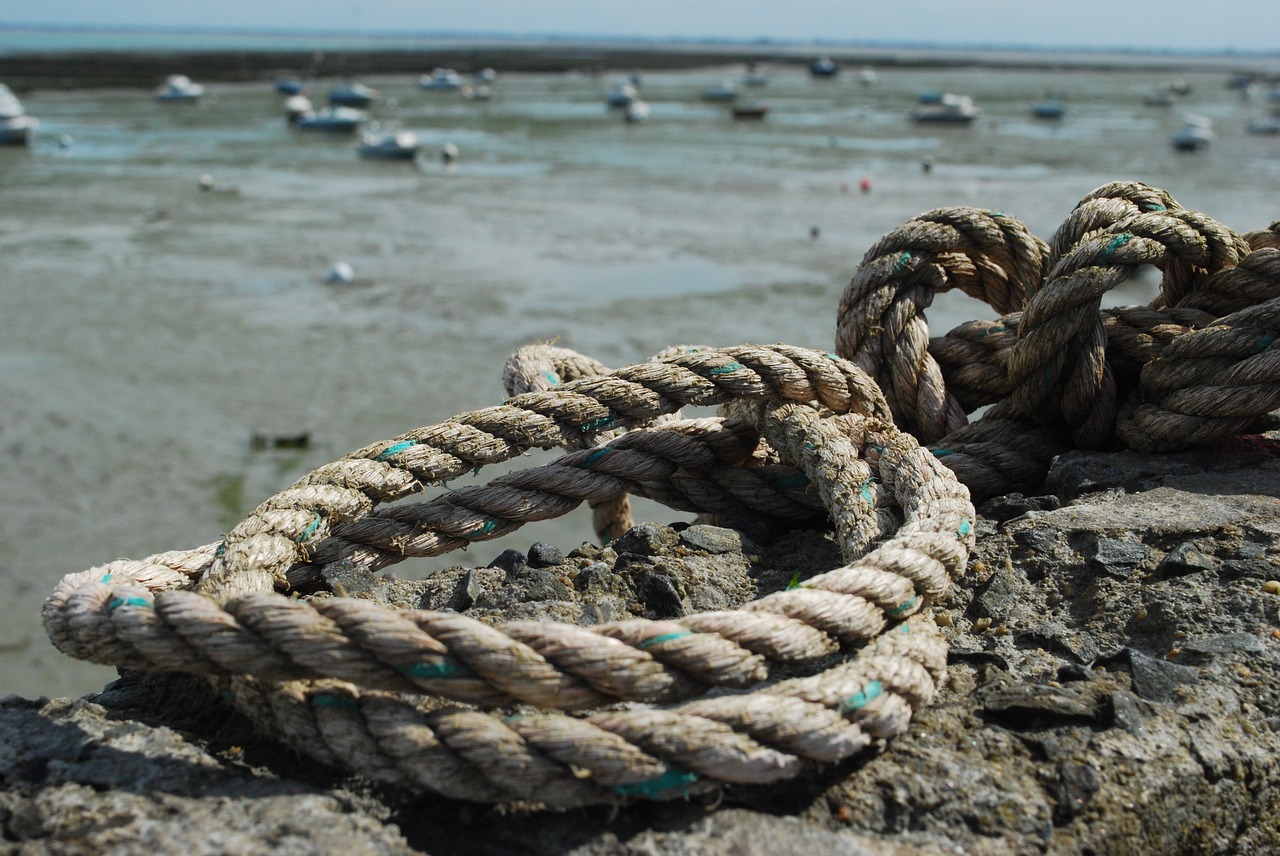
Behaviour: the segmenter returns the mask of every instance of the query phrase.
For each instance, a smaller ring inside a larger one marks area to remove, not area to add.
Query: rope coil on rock
[[[1089,194],[1047,244],[1006,214],[964,208],[927,211],[872,246],[840,301],[836,355],[789,346],[679,347],[615,371],[566,349],[537,345],[516,353],[503,373],[509,400],[370,445],[315,470],[260,505],[217,544],[110,564],[66,576],[44,605],[45,626],[54,645],[71,656],[125,667],[206,675],[261,727],[300,751],[379,781],[480,801],[568,806],[687,796],[725,784],[769,782],[799,775],[810,763],[834,763],[903,730],[945,677],[946,646],[927,609],[964,570],[976,527],[971,498],[1039,484],[1053,456],[1073,445],[1177,448],[1252,429],[1280,403],[1280,260],[1275,227],[1241,237],[1146,185],[1118,181]],[[325,569],[344,562],[369,572],[413,556],[437,555],[592,502],[601,536],[614,538],[627,526],[630,493],[702,513],[763,516],[795,525],[829,518],[846,565],[732,608],[663,620],[637,618],[584,627],[549,621],[479,621],[459,613],[393,609],[326,591]],[[1002,318],[966,325],[930,343],[923,314],[934,293],[955,287],[988,301]],[[387,505],[486,465],[554,446],[569,450],[554,461],[418,503]],[[1163,270],[1162,293],[1150,306],[1100,310],[1100,296],[1143,264]],[[720,404],[718,418],[680,420],[680,407]],[[989,411],[970,425],[966,414],[984,405]]]

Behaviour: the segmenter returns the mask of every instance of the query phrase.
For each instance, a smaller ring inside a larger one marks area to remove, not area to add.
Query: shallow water
[[[1143,180],[1239,230],[1261,228],[1279,216],[1280,138],[1246,136],[1242,125],[1265,109],[1224,88],[1224,75],[1188,72],[1194,92],[1172,110],[1140,103],[1168,73],[883,69],[871,88],[851,78],[815,82],[795,67],[769,69],[770,84],[754,93],[772,107],[764,122],[734,122],[724,107],[700,102],[699,91],[741,73],[737,68],[645,74],[641,89],[653,108],[650,124],[630,127],[602,104],[612,79],[578,75],[505,75],[484,104],[420,90],[410,78],[365,78],[384,93],[375,118],[419,132],[428,152],[417,164],[361,162],[351,138],[309,137],[287,128],[270,84],[210,85],[211,96],[197,106],[159,105],[144,91],[33,92],[23,100],[43,126],[31,150],[0,150],[0,379],[6,404],[0,428],[0,581],[8,594],[0,613],[0,691],[57,695],[95,691],[113,671],[73,662],[50,648],[38,621],[40,604],[62,575],[111,560],[213,542],[256,503],[305,472],[359,446],[501,400],[502,362],[522,343],[552,339],[616,366],[636,362],[674,343],[782,342],[831,348],[837,300],[863,253],[876,238],[917,213],[945,205],[1002,209],[1047,239],[1085,192],[1116,178]],[[466,552],[395,569],[409,575],[456,562],[486,564],[503,548],[545,540],[568,548],[591,535],[582,510]],[[968,92],[984,111],[969,128],[913,126],[906,117],[920,90]],[[1206,153],[1179,156],[1166,142],[1184,110],[1213,117],[1220,137]],[[929,313],[935,332],[992,312],[964,296],[942,295]],[[1057,124],[1032,120],[1025,105],[1048,89],[1067,91],[1068,115]],[[251,451],[253,433],[312,435],[308,450]],[[336,258],[354,266],[357,282],[340,287],[321,280]],[[1112,302],[1146,302],[1153,286],[1140,280]],[[461,160],[449,170],[434,155],[446,141],[460,146]],[[645,505],[645,515],[668,521],[682,516]],[[215,178],[212,192],[197,189],[202,172]],[[336,79],[312,87],[320,100]]]

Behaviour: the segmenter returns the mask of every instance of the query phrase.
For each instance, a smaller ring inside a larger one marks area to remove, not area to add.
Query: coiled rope
[[[1048,244],[1006,214],[963,208],[933,210],[892,232],[870,249],[841,299],[835,354],[783,345],[671,348],[648,362],[611,371],[592,359],[550,345],[522,349],[506,367],[508,401],[367,446],[312,472],[263,503],[217,544],[101,566],[66,576],[44,605],[45,628],[56,647],[74,657],[131,668],[207,675],[266,732],[317,759],[381,781],[471,800],[557,807],[679,797],[729,784],[777,781],[841,759],[902,731],[944,678],[946,646],[927,609],[965,569],[976,522],[971,498],[1039,484],[1053,456],[1071,445],[1175,448],[1249,431],[1280,403],[1280,350],[1274,346],[1280,297],[1280,223],[1244,239],[1144,184],[1115,183],[1089,194]],[[652,497],[672,507],[714,514],[754,514],[801,525],[828,517],[847,565],[732,609],[663,621],[636,619],[585,627],[553,622],[482,623],[459,613],[397,610],[324,592],[324,567],[342,561],[372,571],[411,556],[437,555],[591,503],[600,535],[615,538],[629,523],[628,494]],[[966,325],[930,343],[923,313],[935,293],[956,287],[988,301],[1003,318]],[[387,504],[532,448],[568,449],[556,461],[415,504]],[[1099,311],[1100,295],[1147,263],[1163,270],[1162,294],[1150,307]],[[721,404],[719,418],[679,419],[680,407]],[[967,414],[988,404],[983,417],[967,425]]]

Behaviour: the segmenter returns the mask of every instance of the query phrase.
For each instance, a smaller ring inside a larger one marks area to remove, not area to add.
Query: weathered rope
[[[56,647],[73,656],[138,669],[191,672],[215,680],[258,725],[302,752],[377,780],[473,800],[567,806],[686,796],[728,783],[772,782],[798,775],[810,764],[835,762],[902,730],[943,680],[947,649],[926,608],[964,571],[974,536],[974,497],[1040,484],[1053,455],[1073,445],[1178,448],[1250,430],[1280,402],[1280,224],[1243,238],[1146,185],[1118,181],[1087,196],[1047,244],[1007,215],[964,208],[928,211],[872,247],[841,299],[836,355],[783,345],[669,349],[650,361],[614,371],[568,350],[536,345],[513,356],[504,373],[510,400],[365,447],[308,475],[261,505],[219,543],[69,574],[45,603],[45,626]],[[606,525],[620,525],[632,492],[680,509],[832,524],[847,565],[731,609],[665,621],[634,619],[586,627],[553,622],[482,623],[459,613],[395,610],[325,591],[325,566],[344,561],[370,572],[410,556],[436,555],[565,512],[584,501],[601,504]],[[1002,318],[966,325],[930,343],[923,315],[935,292],[955,287],[988,301]],[[530,449],[567,448],[557,460],[415,504],[390,503]],[[1100,295],[1147,263],[1163,270],[1162,293],[1150,306],[1100,310]],[[668,419],[685,405],[721,405],[718,419]]]

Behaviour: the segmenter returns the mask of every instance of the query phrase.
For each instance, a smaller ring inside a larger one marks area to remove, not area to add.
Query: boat
[[[299,130],[332,133],[350,133],[356,131],[360,124],[367,119],[367,113],[350,107],[335,106],[299,115],[294,123]]]
[[[829,78],[837,76],[839,71],[839,67],[829,56],[821,56],[813,61],[810,65],[809,69],[811,76],[818,78]]]
[[[369,132],[362,134],[357,148],[359,156],[366,159],[391,160],[410,160],[416,157],[422,146],[417,134],[411,131],[393,131]]]
[[[714,102],[731,102],[737,99],[738,93],[735,85],[731,81],[726,81],[718,85],[706,88],[700,93],[700,97],[703,101]]]
[[[496,70],[491,67],[485,67],[474,72],[473,77],[477,83],[486,84],[491,84],[496,81],[497,75]]]
[[[1269,117],[1257,118],[1251,120],[1246,124],[1245,129],[1247,133],[1255,135],[1273,135],[1280,134],[1280,117],[1270,116]]]
[[[1206,148],[1214,137],[1211,120],[1206,117],[1195,115],[1186,115],[1182,126],[1172,134],[1170,140],[1174,148],[1179,151],[1195,152]]]
[[[295,94],[285,99],[283,105],[285,114],[287,119],[291,124],[296,123],[299,118],[309,113],[314,113],[314,108],[312,102],[306,95],[300,94]]]
[[[462,81],[456,70],[449,68],[443,68],[437,67],[429,74],[422,75],[419,80],[420,88],[427,91],[444,92],[453,92],[461,88]]]
[[[734,119],[747,120],[759,120],[765,118],[769,109],[766,103],[755,101],[748,102],[750,103],[734,105],[730,111]]]
[[[867,86],[874,84],[877,80],[877,74],[875,70],[872,66],[868,65],[862,68],[859,73],[859,80],[862,85]]]
[[[605,97],[606,105],[612,108],[625,108],[638,98],[638,91],[634,85],[629,82],[623,82],[615,85]]]
[[[758,66],[754,61],[748,64],[741,82],[743,86],[755,88],[766,86],[768,82],[768,78],[764,73],[760,71]]]
[[[328,92],[328,99],[331,105],[353,108],[361,108],[369,106],[379,98],[380,93],[376,90],[358,82],[349,82],[341,86],[336,87]]]
[[[277,93],[285,95],[297,95],[302,93],[304,89],[304,84],[298,79],[294,77],[283,77],[277,79],[275,83],[275,89]]]
[[[628,123],[635,124],[642,124],[648,121],[650,117],[651,111],[650,105],[646,102],[637,98],[627,105],[624,111],[624,118]]]
[[[19,100],[6,84],[0,84],[0,144],[9,145],[28,145],[32,133],[38,126],[38,120],[26,114],[25,109]]]
[[[945,92],[937,103],[922,104],[910,113],[914,121],[921,123],[954,124],[968,124],[975,119],[979,111],[970,97]]]
[[[1054,99],[1042,101],[1033,102],[1030,107],[1031,113],[1035,118],[1046,119],[1061,119],[1065,113],[1065,104],[1059,100]]]
[[[199,100],[204,94],[204,86],[193,82],[185,75],[178,74],[169,76],[164,84],[156,90],[156,100],[165,103],[193,103]]]

